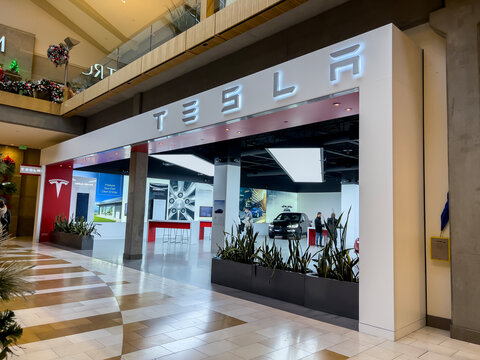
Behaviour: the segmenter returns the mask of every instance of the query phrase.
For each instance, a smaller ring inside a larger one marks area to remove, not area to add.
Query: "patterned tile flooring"
[[[339,360],[348,359],[369,360],[412,359],[433,360],[454,359],[463,360],[480,359],[480,346],[450,339],[447,332],[431,328],[424,328],[396,342],[389,341],[266,306],[212,291],[48,246],[17,241],[10,245],[4,259],[26,261],[35,267],[29,271],[28,279],[35,283],[36,294],[0,304],[0,309],[13,309],[25,332],[16,351],[19,359],[67,359],[71,360],[118,359],[132,360],[153,359],[175,360],[218,359],[270,359]]]

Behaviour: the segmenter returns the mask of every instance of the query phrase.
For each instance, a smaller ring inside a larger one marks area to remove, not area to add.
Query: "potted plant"
[[[246,291],[251,291],[251,281],[254,263],[259,250],[255,250],[255,243],[258,233],[253,234],[253,228],[249,227],[243,235],[237,225],[235,234],[233,230],[230,234],[225,233],[225,244],[223,248],[219,247],[216,258],[212,258],[211,282],[214,283]]]
[[[305,274],[311,271],[308,267],[313,255],[309,252],[309,248],[302,252],[300,244],[300,239],[296,238],[289,241],[289,259],[284,263],[280,248],[276,246],[275,242],[270,246],[267,239],[260,249],[259,254],[256,258],[258,263],[255,267],[252,279],[252,292],[262,295],[300,305],[304,305]]]
[[[23,296],[34,293],[34,288],[33,283],[25,280],[24,277],[27,271],[33,267],[28,265],[24,262],[20,261],[10,261],[6,260],[0,260],[0,301],[5,302],[19,296]],[[15,313],[10,310],[0,311],[0,359],[6,359],[8,355],[14,355],[13,347],[17,344],[18,339],[22,336],[23,331],[21,327],[15,320]],[[5,256],[6,244],[11,238],[9,235],[4,235],[0,234],[0,254]]]
[[[60,215],[56,217],[54,224],[54,230],[50,234],[50,241],[57,244],[82,250],[93,250],[93,234],[100,236],[96,228],[97,224],[85,221],[83,217],[76,219],[69,220],[65,217]]]
[[[318,258],[314,260],[317,273],[313,274],[307,275],[305,279],[305,306],[314,309],[355,319],[359,318],[359,311],[358,256],[352,258],[350,255],[353,249],[346,248],[346,238],[348,222],[350,212],[349,210],[343,231],[338,239],[339,247],[335,240],[341,221],[343,214],[339,217],[337,224],[332,227],[327,226],[328,240],[325,246],[318,254]]]

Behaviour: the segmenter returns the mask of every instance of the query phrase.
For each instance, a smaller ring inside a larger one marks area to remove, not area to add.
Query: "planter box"
[[[255,266],[252,279],[252,292],[261,295],[304,306],[305,275],[304,274],[281,270],[275,270],[275,272],[271,269],[260,266]]]
[[[50,93],[47,91],[34,91],[33,97],[38,99],[45,100],[49,101],[50,99]]]
[[[211,278],[211,282],[221,285],[245,291],[251,291],[251,282],[253,269],[253,265],[240,263],[228,260],[222,260],[217,258],[213,258],[212,261]]]
[[[321,278],[308,274],[305,278],[305,307],[354,319],[359,319],[359,283],[346,282],[325,278]]]
[[[68,233],[51,231],[50,236],[50,241],[56,244],[73,248],[81,250],[93,250],[93,236],[84,236]]]

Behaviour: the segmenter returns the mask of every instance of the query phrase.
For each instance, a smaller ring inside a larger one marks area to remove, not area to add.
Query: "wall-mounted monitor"
[[[199,211],[200,215],[198,216],[203,217],[212,217],[212,215],[213,207],[209,206],[200,206]]]

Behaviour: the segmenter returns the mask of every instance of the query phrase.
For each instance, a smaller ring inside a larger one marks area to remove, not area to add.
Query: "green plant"
[[[173,9],[169,8],[168,9],[170,16],[170,21],[168,25],[174,34],[178,35],[185,31],[194,25],[200,22],[200,2],[196,0],[187,1],[194,4],[189,5],[186,0],[181,6],[175,6],[175,4],[172,0]]]
[[[19,69],[18,63],[16,59],[12,60],[12,61],[9,66],[9,70],[14,73],[18,73]]]
[[[242,263],[253,264],[256,258],[258,257],[259,249],[255,249],[255,244],[258,234],[253,232],[253,227],[248,227],[243,235],[238,225],[236,225],[236,235],[232,226],[232,233],[225,233],[225,243],[223,248],[219,247],[218,246],[217,257],[223,260],[230,260]]]
[[[33,283],[24,280],[25,272],[33,267],[26,264],[20,261],[14,261],[0,260],[0,301],[7,301],[16,296],[24,296],[25,294],[34,292]],[[10,310],[0,312],[0,359],[5,359],[9,354],[13,354],[12,347],[16,345],[18,340],[21,336],[23,331],[19,324],[15,320],[15,314]],[[0,236],[0,254],[4,253],[6,242],[12,238],[5,234]]]
[[[273,269],[272,273],[272,277],[276,269],[283,270],[287,270],[287,264],[284,260],[281,251],[281,249],[277,247],[274,240],[271,246],[265,237],[265,241],[259,249],[258,253],[255,257],[259,265],[268,268]]]
[[[354,259],[349,255],[353,249],[346,247],[346,239],[348,223],[351,208],[346,219],[342,234],[339,240],[340,245],[339,247],[335,241],[336,235],[340,226],[343,213],[339,217],[337,222],[333,227],[330,227],[326,224],[328,235],[328,240],[324,248],[319,251],[318,258],[313,260],[316,264],[314,265],[317,271],[317,276],[322,277],[329,278],[343,281],[358,282],[358,277],[359,275],[357,267],[359,259],[357,255]]]
[[[309,245],[303,253],[300,244],[300,240],[296,235],[293,240],[289,240],[289,252],[290,254],[287,263],[288,270],[305,274],[312,271],[309,269],[309,265],[313,257],[317,254],[312,254],[309,250]]]
[[[93,234],[101,236],[95,227],[100,224],[95,224],[92,222],[85,221],[83,217],[76,219],[72,216],[72,219],[70,221],[65,217],[59,214],[54,221],[54,231],[75,234],[83,236],[89,236]]]
[[[8,156],[2,157],[2,154],[0,154],[0,195],[10,195],[15,193],[18,189],[16,182],[11,181],[13,176],[15,172],[15,163],[13,159]]]

